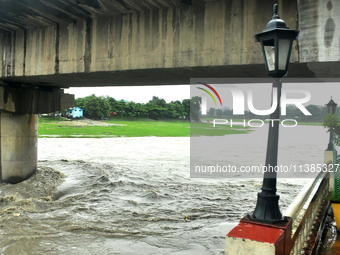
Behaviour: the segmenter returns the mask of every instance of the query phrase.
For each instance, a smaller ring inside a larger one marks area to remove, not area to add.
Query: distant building
[[[71,118],[79,118],[83,117],[83,109],[79,108],[81,107],[78,107],[74,108],[70,108],[66,113],[66,117]]]

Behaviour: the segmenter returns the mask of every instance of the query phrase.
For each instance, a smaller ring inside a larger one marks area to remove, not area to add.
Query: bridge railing
[[[316,248],[315,245],[319,240],[318,235],[322,235],[323,224],[319,224],[325,219],[329,205],[329,201],[325,200],[328,195],[329,197],[329,173],[321,173],[313,180],[309,181],[302,191],[300,193],[294,200],[292,204],[288,207],[284,214],[285,215],[291,217],[293,221],[291,244],[291,255],[300,254],[304,253],[307,250],[312,250]]]
[[[320,238],[322,234],[325,220],[328,211],[330,207],[330,200],[340,201],[340,146],[336,144],[333,139],[333,151],[326,151],[326,153],[330,153],[332,159],[329,165],[329,173],[320,173],[316,179],[309,181],[304,188],[285,212],[285,215],[291,217],[293,221],[291,244],[291,255],[300,254],[305,254],[306,251],[310,251],[316,249],[315,244]]]
[[[336,200],[340,201],[340,171],[339,167],[340,163],[340,146],[336,144],[334,140],[333,141],[333,175],[334,177],[332,181],[332,187],[333,185],[332,194],[332,200]]]

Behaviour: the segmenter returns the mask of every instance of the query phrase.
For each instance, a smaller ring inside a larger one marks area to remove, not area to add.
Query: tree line
[[[149,118],[157,120],[160,119],[169,119],[198,120],[202,117],[231,118],[260,119],[268,119],[270,116],[262,116],[256,115],[249,111],[245,111],[245,115],[233,115],[233,109],[220,109],[210,108],[208,111],[206,117],[201,115],[201,97],[194,97],[190,99],[178,100],[168,103],[163,99],[153,95],[152,99],[147,103],[142,103],[128,102],[124,100],[117,100],[109,96],[95,96],[93,93],[92,95],[82,98],[75,99],[75,106],[83,109],[85,117],[98,119],[113,116],[120,118]],[[281,117],[287,119],[296,119],[303,122],[322,122],[328,111],[326,106],[314,105],[312,104],[305,107],[313,115],[309,116],[305,116],[295,105],[288,105],[286,109],[286,115]],[[336,115],[340,116],[340,106],[336,110]]]
[[[124,100],[117,100],[109,96],[95,96],[93,93],[92,95],[82,98],[75,99],[75,106],[84,109],[84,116],[90,118],[105,118],[109,116],[114,116],[118,118],[134,117],[135,118],[150,118],[155,120],[162,119],[182,119],[187,120],[199,118],[199,113],[201,100],[198,96],[191,99],[185,99],[181,101],[178,100],[168,103],[163,99],[153,96],[151,100],[147,103],[142,103],[128,102]]]

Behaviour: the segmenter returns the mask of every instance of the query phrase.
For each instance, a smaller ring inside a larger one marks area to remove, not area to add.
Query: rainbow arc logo
[[[216,90],[211,86],[207,84],[199,82],[196,83],[201,84],[205,86],[211,90],[217,97],[222,107],[222,102],[220,97]],[[198,87],[197,88],[206,92],[213,100],[215,104],[216,107],[217,105],[216,101],[212,93],[208,90],[204,88]]]

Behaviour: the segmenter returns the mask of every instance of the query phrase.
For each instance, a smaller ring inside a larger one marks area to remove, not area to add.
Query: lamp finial
[[[274,4],[273,7],[273,15],[272,19],[279,19],[280,17],[278,15],[278,4]]]

